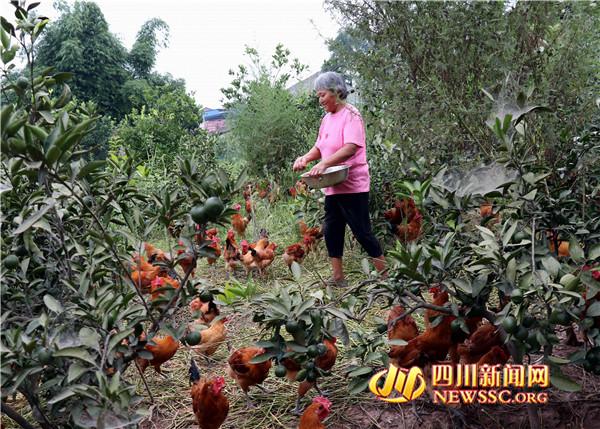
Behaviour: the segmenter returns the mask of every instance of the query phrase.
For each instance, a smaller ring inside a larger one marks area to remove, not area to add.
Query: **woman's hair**
[[[345,100],[349,93],[345,82],[343,78],[339,73],[329,71],[331,72],[325,72],[319,75],[315,81],[314,86],[315,91],[329,90],[338,95],[340,99]]]

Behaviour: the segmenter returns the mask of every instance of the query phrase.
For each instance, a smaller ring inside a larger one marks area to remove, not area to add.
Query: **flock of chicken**
[[[426,328],[421,334],[411,316],[399,317],[405,310],[400,306],[395,306],[390,313],[388,321],[388,335],[390,339],[402,339],[409,342],[404,346],[392,346],[389,357],[397,366],[408,367],[415,365],[424,366],[444,360],[449,353],[452,360],[458,362],[457,356],[467,363],[504,363],[508,356],[493,325],[481,324],[481,318],[466,321],[471,334],[456,334],[451,331],[452,316],[443,316],[441,323],[432,323],[432,319],[439,315],[435,310],[427,310],[425,314]],[[265,230],[261,230],[257,242],[249,243],[244,237],[252,216],[252,203],[244,193],[246,215],[234,214],[231,219],[232,229],[227,232],[223,247],[216,228],[196,231],[196,243],[208,242],[213,254],[207,260],[210,265],[223,258],[228,276],[241,267],[248,274],[255,269],[262,275],[275,259],[277,244],[270,241]],[[153,301],[177,290],[180,286],[177,275],[173,271],[173,257],[149,243],[144,243],[145,256],[134,255],[130,276],[140,292],[149,294]],[[194,414],[201,429],[219,428],[227,417],[229,403],[223,391],[225,381],[224,377],[203,378],[193,358],[190,369],[191,394]],[[189,332],[198,332],[200,339],[190,348],[207,359],[224,343],[231,349],[227,340],[227,318],[222,316],[218,307],[212,299],[202,300],[199,296],[190,303],[190,311],[199,317],[189,324]],[[263,348],[250,346],[233,351],[228,358],[228,373],[248,398],[247,393],[251,386],[260,387],[268,376],[272,363],[270,359],[257,364],[250,361],[265,352]],[[411,199],[395,202],[394,207],[383,214],[393,227],[396,234],[402,241],[414,241],[421,233],[422,217]],[[152,359],[137,358],[136,363],[143,372],[150,365],[161,374],[161,365],[173,358],[180,346],[179,341],[169,335],[157,335],[144,346],[152,355]],[[310,228],[301,220],[298,225],[302,240],[285,248],[282,257],[289,268],[295,262],[299,264],[323,236],[319,227]],[[301,416],[299,429],[324,429],[323,421],[330,412],[331,402],[323,396],[317,396]],[[314,362],[322,371],[329,371],[334,366],[338,352],[335,338],[324,338],[324,348]],[[177,251],[177,262],[187,275],[194,276],[196,260],[191,250],[180,241]],[[288,357],[279,362],[285,369],[285,377],[295,382],[302,365]],[[304,380],[299,383],[296,409],[298,413],[301,398],[313,387],[320,391],[315,382]],[[448,293],[432,287],[433,305],[443,306],[448,300]],[[242,205],[237,204],[233,207],[239,211]],[[236,236],[241,239],[238,245]]]
[[[418,366],[422,368],[427,368],[434,364],[441,363],[449,356],[451,364],[469,364],[488,365],[505,364],[509,358],[509,354],[502,341],[497,327],[489,323],[483,323],[481,317],[466,317],[465,322],[468,329],[468,333],[458,329],[452,329],[451,323],[457,317],[443,314],[433,309],[426,309],[424,317],[425,321],[425,329],[421,334],[415,321],[410,315],[401,317],[405,312],[403,306],[399,305],[391,309],[388,319],[388,338],[404,340],[409,343],[402,346],[392,346],[389,353],[390,361],[398,367],[407,367]],[[439,286],[430,287],[433,305],[441,307],[448,303],[449,297],[448,292],[441,290]],[[442,319],[434,321],[437,317]]]
[[[207,258],[208,265],[214,265],[222,255],[228,275],[241,266],[248,274],[255,269],[262,275],[275,258],[276,243],[270,241],[265,230],[260,230],[258,241],[251,243],[244,239],[237,243],[236,236],[244,237],[251,218],[252,208],[250,200],[246,199],[246,216],[242,217],[239,213],[232,216],[232,229],[227,232],[223,248],[216,227],[205,231],[198,230],[194,240],[199,243],[208,241],[213,254]],[[144,256],[135,254],[129,276],[141,293],[149,294],[152,301],[163,298],[169,299],[180,286],[179,277],[173,268],[176,264],[180,265],[186,275],[194,276],[196,260],[191,250],[180,241],[177,250],[176,263],[170,255],[149,243],[144,243]],[[193,358],[190,368],[191,393],[194,413],[201,429],[219,428],[227,416],[229,406],[228,401],[223,392],[225,382],[224,377],[202,378]],[[199,341],[190,348],[207,359],[217,351],[221,344],[227,343],[227,318],[223,317],[212,298],[206,301],[196,298],[190,303],[190,311],[200,317],[191,322],[188,330],[199,334]],[[267,377],[272,364],[270,360],[256,364],[249,363],[251,359],[264,353],[264,349],[256,347],[245,347],[232,352],[228,360],[229,373],[246,395],[251,386],[259,386]],[[161,365],[173,358],[180,347],[180,342],[170,335],[156,335],[144,346],[152,355],[152,359],[137,358],[136,363],[143,373],[150,365],[161,375]],[[302,240],[287,247],[282,257],[289,268],[293,262],[300,263],[323,236],[319,227],[310,228],[301,220],[298,225]],[[300,427],[304,429],[324,427],[321,422],[328,415],[331,404],[326,398],[318,396],[304,412],[300,420]],[[330,370],[338,356],[334,338],[324,340],[327,351],[316,359],[315,365],[325,371]],[[300,367],[292,358],[286,358],[281,363],[286,369],[288,380],[295,380]],[[305,380],[299,383],[297,409],[300,399],[316,384]],[[242,206],[238,204],[233,207],[239,211]],[[141,340],[147,340],[142,333]]]

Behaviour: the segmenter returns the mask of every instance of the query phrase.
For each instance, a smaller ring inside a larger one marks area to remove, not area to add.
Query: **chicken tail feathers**
[[[193,384],[200,380],[200,373],[198,368],[193,358],[190,361],[189,376],[190,384]]]

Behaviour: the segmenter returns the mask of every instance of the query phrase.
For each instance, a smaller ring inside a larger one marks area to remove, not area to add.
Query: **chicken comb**
[[[214,394],[219,394],[225,385],[225,381],[224,377],[220,376],[213,378],[212,387],[212,389]]]
[[[233,205],[232,208],[237,211],[240,211],[241,207],[242,206],[238,203],[237,203]]]
[[[441,288],[438,286],[433,286],[429,288],[429,292],[432,294],[437,294],[441,292]]]
[[[332,404],[328,399],[322,396],[318,396],[314,398],[312,402],[315,403],[322,405],[325,409],[329,410]]]

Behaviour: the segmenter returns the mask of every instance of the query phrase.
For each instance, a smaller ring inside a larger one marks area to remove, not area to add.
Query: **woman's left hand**
[[[313,166],[313,167],[308,173],[309,176],[318,176],[322,175],[325,170],[326,170],[327,166],[323,161],[322,161]]]

